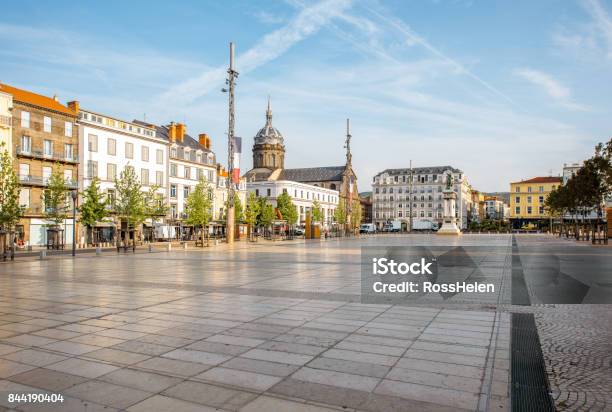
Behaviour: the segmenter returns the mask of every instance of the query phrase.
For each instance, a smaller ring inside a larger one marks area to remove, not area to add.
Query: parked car
[[[295,236],[301,236],[305,235],[305,229],[301,227],[297,226],[299,227],[295,227],[293,232]]]

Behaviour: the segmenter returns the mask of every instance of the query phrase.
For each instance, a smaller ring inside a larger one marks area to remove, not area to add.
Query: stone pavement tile
[[[280,351],[285,352],[316,356],[326,349],[319,346],[314,346],[294,343],[290,343],[273,341],[269,341],[257,347],[260,349],[266,349]]]
[[[163,357],[191,362],[195,362],[210,365],[217,365],[230,359],[232,356],[225,355],[221,354],[187,349],[177,349],[167,353],[161,356]]]
[[[268,340],[272,339],[279,334],[274,332],[269,332],[239,328],[234,328],[223,331],[224,335],[230,335],[240,337],[244,337],[248,338]]]
[[[30,370],[35,369],[35,366],[19,363],[7,360],[0,360],[0,378],[7,378]]]
[[[487,347],[491,344],[489,339],[482,339],[463,337],[443,335],[432,334],[428,333],[424,333],[419,336],[418,340],[451,344],[470,345],[474,346]]]
[[[369,336],[357,334],[351,334],[344,339],[343,342],[354,342],[366,344],[391,346],[405,349],[412,344],[413,340],[397,339],[387,337]]]
[[[473,393],[455,390],[439,388],[428,386],[410,383],[388,380],[383,380],[375,390],[377,394],[396,396],[411,400],[413,399],[418,401],[435,403],[447,406],[472,410],[476,410],[478,402],[479,396]]]
[[[218,411],[218,409],[211,407],[207,407],[203,405],[160,395],[155,395],[140,402],[128,408],[127,411],[132,412],[170,412],[168,411],[177,412],[211,412]]]
[[[68,358],[66,357],[42,351],[30,349],[26,349],[18,352],[14,352],[10,354],[2,356],[2,358],[30,365],[37,366],[45,366],[49,364],[55,363]]]
[[[88,335],[83,335],[73,338],[71,338],[67,341],[73,342],[102,347],[106,347],[116,345],[126,341],[123,339],[113,338],[105,336],[102,336],[94,334],[86,334]]]
[[[253,349],[241,355],[243,357],[280,363],[286,363],[296,365],[304,365],[314,357],[307,355],[297,354],[277,351],[258,349]]]
[[[262,412],[275,411],[282,412],[280,411],[293,412],[328,412],[337,411],[337,409],[326,408],[321,406],[298,402],[262,395],[240,409],[240,412]]]
[[[118,369],[118,367],[103,363],[89,361],[76,358],[72,358],[47,366],[46,368],[62,372],[73,374],[84,377],[93,379],[111,372]]]
[[[280,381],[283,378],[263,374],[219,367],[215,367],[204,372],[193,378],[240,387],[257,391],[265,391]]]
[[[376,354],[337,349],[330,349],[322,354],[324,357],[347,360],[354,360],[358,359],[359,361],[369,363],[382,365],[387,366],[392,366],[398,361],[398,357]]]
[[[45,337],[53,339],[62,340],[73,338],[82,335],[78,332],[69,331],[56,328],[51,328],[49,329],[45,329],[34,332],[33,331],[33,335]]]
[[[350,374],[331,370],[315,369],[304,367],[295,372],[291,377],[292,379],[345,388],[370,392],[374,389],[380,380],[381,379],[367,376]]]
[[[420,331],[410,330],[400,330],[379,328],[375,328],[368,326],[358,329],[357,333],[366,335],[370,335],[387,337],[403,339],[408,340],[412,340],[417,338],[421,333]]]
[[[198,341],[184,348],[185,349],[203,351],[207,352],[216,353],[235,356],[250,350],[250,347],[232,345],[221,343],[212,342],[204,341]]]
[[[15,344],[31,347],[35,346],[39,347],[56,342],[56,340],[44,337],[34,335],[26,334],[15,336],[3,339],[4,343]]]
[[[282,381],[270,389],[269,393],[295,398],[303,399],[308,401],[331,405],[340,407],[344,409],[359,409],[360,405],[364,404],[371,395],[369,392],[343,388],[337,386],[325,385],[316,383],[297,380],[289,378]]]
[[[121,339],[126,340],[131,340],[141,338],[147,334],[144,333],[118,329],[105,329],[95,333],[95,335]]]
[[[413,399],[407,400],[399,397],[372,393],[367,398],[358,408],[360,411],[377,412],[385,411],[404,412],[472,412],[471,410],[460,408],[456,406],[445,406],[428,401],[418,401]]]
[[[132,352],[123,351],[110,348],[105,348],[90,352],[86,353],[81,357],[86,358],[101,360],[112,363],[116,363],[120,364],[129,365],[143,361],[151,357],[148,355],[140,354]]]
[[[64,391],[66,395],[80,399],[87,400],[100,404],[109,406],[120,409],[124,409],[141,401],[151,396],[151,393],[139,390],[95,380],[92,380],[87,382],[74,386]]]
[[[502,412],[507,412],[511,410],[511,402],[509,397],[503,396],[490,395],[489,402],[487,412],[495,412],[493,411]]]
[[[156,332],[156,334],[175,337],[179,337],[188,339],[199,340],[210,336],[215,333],[206,331],[184,328],[174,327],[160,330]],[[137,334],[137,332],[122,331],[128,333]],[[139,337],[134,337],[130,339],[136,339]],[[145,334],[140,334],[141,336]]]
[[[104,328],[93,326],[78,324],[69,324],[67,325],[59,326],[57,329],[65,330],[85,334],[98,332],[103,330],[106,328]]]
[[[24,348],[17,346],[9,345],[0,343],[0,356],[3,355],[22,350]]]
[[[184,400],[189,402],[193,402],[227,410],[237,410],[257,397],[257,395],[252,393],[217,386],[193,381],[185,381],[162,392],[163,395]]]
[[[405,349],[400,347],[396,347],[377,344],[370,344],[354,342],[344,340],[335,345],[335,348],[340,349],[371,353],[393,356],[400,356],[404,353]]]
[[[246,347],[254,347],[259,345],[265,342],[265,340],[235,336],[220,334],[211,336],[204,340],[208,342],[213,342]]]
[[[389,372],[385,379],[396,380],[406,382],[459,390],[474,393],[479,393],[483,382],[479,379],[468,378],[461,376],[448,375],[443,373],[435,373],[412,369],[407,369],[396,367]]]
[[[318,369],[324,369],[341,372],[358,375],[361,375],[382,378],[387,374],[390,368],[386,366],[368,363],[346,360],[337,359],[322,357],[318,357],[307,364],[308,367]]]
[[[324,330],[337,331],[351,333],[359,329],[360,325],[344,325],[327,323],[314,321],[303,324],[304,328],[316,329],[326,331]]]
[[[421,370],[428,372],[440,373],[459,376],[476,379],[482,379],[483,373],[483,369],[473,366],[461,365],[410,358],[401,358],[396,365],[400,368]]]
[[[149,334],[137,339],[139,341],[161,345],[169,346],[175,348],[181,347],[189,344],[194,342],[196,340],[184,338],[171,336],[158,335],[154,334]]]
[[[8,378],[12,381],[31,386],[55,392],[60,391],[89,380],[87,378],[43,368],[38,368]]]
[[[0,329],[0,339],[4,339],[8,338],[13,337],[19,334],[19,332],[14,331],[4,330]]]
[[[78,343],[66,341],[59,341],[54,343],[53,343],[42,346],[41,348],[47,349],[72,355],[80,355],[100,349],[100,347]]]
[[[115,321],[99,319],[90,319],[79,323],[83,325],[97,326],[103,328],[114,328],[125,323]]]
[[[487,348],[461,345],[453,344],[439,343],[427,342],[417,340],[409,349],[422,350],[426,350],[453,354],[470,356],[479,357],[483,358],[487,356]]]
[[[240,370],[281,377],[284,377],[289,375],[296,371],[300,367],[297,365],[293,365],[289,364],[272,362],[261,360],[252,359],[240,357],[236,357],[222,364],[223,367]]]
[[[174,385],[175,385],[183,380],[179,378],[167,376],[157,373],[146,372],[139,370],[124,368],[126,369],[120,369],[98,378],[100,380],[118,385],[130,387],[149,392],[157,393]]]
[[[175,348],[163,345],[152,343],[145,342],[138,340],[133,340],[131,341],[126,341],[117,345],[111,347],[112,349],[116,349],[130,352],[146,354],[146,355],[157,356],[171,351],[175,349]]]
[[[421,359],[442,362],[481,367],[485,367],[486,358],[473,356],[460,355],[452,353],[446,353],[434,351],[423,350],[410,348],[404,355],[404,357],[409,358]]]
[[[1,326],[0,325],[0,329],[6,331],[10,331],[20,333],[29,333],[46,328],[43,326],[35,325],[20,323],[9,323]]]
[[[314,346],[318,346],[326,348],[335,345],[339,340],[328,338],[307,336],[291,334],[285,334],[277,336],[273,339],[275,341],[291,343]]]
[[[165,373],[175,375],[175,376],[190,377],[209,369],[212,365],[206,365],[197,363],[189,362],[166,358],[158,357],[154,357],[142,362],[132,365],[132,367]]]
[[[304,336],[308,336],[329,339],[341,340],[350,334],[347,333],[329,330],[324,330],[312,329],[304,327],[298,327],[300,328],[295,328],[286,333]]]
[[[57,412],[58,410],[62,412],[113,412],[118,411],[118,409],[88,401],[66,396],[64,396],[64,401],[61,403],[46,403],[42,404],[38,403],[32,403],[20,406],[23,412]]]
[[[425,329],[424,334],[431,334],[452,336],[459,337],[464,337],[473,338],[477,339],[490,340],[491,334],[491,328],[485,332],[480,332],[469,330],[465,330],[460,326],[455,326],[455,328],[438,328],[430,326]]]

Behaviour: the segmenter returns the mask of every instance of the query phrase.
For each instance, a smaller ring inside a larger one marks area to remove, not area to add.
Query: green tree
[[[69,189],[66,182],[59,164],[56,164],[49,179],[48,186],[43,192],[44,215],[46,220],[50,222],[52,226],[57,226],[64,222],[67,217],[70,206],[67,198]]]
[[[121,172],[119,178],[115,180],[116,195],[115,206],[116,216],[121,220],[125,221],[128,229],[134,229],[146,219],[146,212],[145,195],[141,190],[141,184],[132,166],[126,166]]]
[[[261,197],[257,197],[258,208],[258,212],[256,222],[256,226],[260,227],[264,227],[264,223],[262,220],[263,213],[265,209],[268,204],[267,198],[260,196]],[[270,223],[274,218],[273,216],[270,220]]]
[[[298,214],[296,206],[293,204],[292,199],[287,192],[283,192],[280,196],[277,197],[277,208],[282,216],[287,222],[288,224],[292,226],[296,224],[298,219]]]
[[[346,224],[347,220],[346,208],[345,207],[344,199],[341,198],[334,212],[334,221],[339,224],[342,225]]]
[[[318,200],[314,200],[312,206],[312,221],[320,223],[323,222],[324,218],[323,211],[320,204]]]
[[[168,215],[169,207],[164,200],[164,196],[160,193],[158,191],[160,187],[156,185],[152,185],[154,186],[150,186],[148,191],[144,193],[145,217],[147,218],[151,218],[154,223],[158,218]]]
[[[104,194],[100,191],[99,180],[96,176],[87,188],[83,191],[83,202],[79,209],[80,215],[80,222],[86,226],[88,231],[88,238],[93,242],[93,228],[96,224],[104,219],[109,213],[107,207],[107,200]]]
[[[353,202],[351,213],[351,224],[353,228],[357,228],[360,226],[362,218],[362,211],[361,204],[359,200],[355,199]]]
[[[245,222],[248,226],[249,234],[252,238],[254,226],[256,225],[258,216],[260,212],[258,199],[254,192],[250,192],[246,202],[246,205],[244,213],[244,218]]]
[[[4,149],[4,142],[0,146],[0,230],[4,231],[9,234],[9,239],[12,251],[11,257],[14,256],[13,244],[12,240],[15,226],[23,214],[24,210],[19,204],[19,195],[20,191],[18,178],[14,170],[12,159],[7,150]],[[2,248],[4,251],[4,245],[0,245]]]
[[[212,187],[204,180],[200,180],[193,191],[189,195],[186,201],[185,213],[187,214],[186,222],[195,227],[200,227],[202,232],[202,248],[204,245],[204,238],[208,239],[208,232],[206,228],[212,218],[212,214],[214,194]]]
[[[275,218],[275,214],[274,207],[269,203],[266,200],[259,216],[261,226],[265,228],[268,231],[272,223]]]

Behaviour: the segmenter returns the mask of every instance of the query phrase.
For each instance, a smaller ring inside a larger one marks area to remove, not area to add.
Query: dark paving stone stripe
[[[511,323],[511,391],[512,411],[520,412],[527,411],[555,411],[554,403],[550,395],[550,390],[546,372],[545,364],[534,316],[533,314],[519,313],[513,313]]]
[[[518,244],[515,236],[513,234],[512,239],[512,276],[511,299],[511,303],[514,305],[530,305],[531,303],[528,290],[526,284],[522,265],[518,248]]]

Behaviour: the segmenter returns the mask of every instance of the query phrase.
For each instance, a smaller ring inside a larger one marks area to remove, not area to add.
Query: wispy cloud
[[[612,19],[607,11],[598,0],[585,0],[584,2],[585,8],[592,18],[595,26],[597,28],[599,35],[603,41],[606,49],[607,49],[607,57],[612,59]]]
[[[544,72],[528,68],[523,68],[515,71],[515,74],[519,76],[542,89],[547,94],[554,99],[556,103],[568,109],[575,110],[587,110],[586,107],[577,103],[572,100],[571,92],[569,88],[562,84],[552,76]]]
[[[279,24],[285,22],[285,17],[263,10],[259,10],[255,12],[254,11],[253,16],[260,22],[266,24]]]
[[[323,0],[315,4],[302,9],[293,19],[284,26],[266,35],[244,53],[237,56],[237,70],[243,75],[281,56],[299,42],[314,34],[332,20],[340,15],[351,6],[351,0]],[[205,71],[198,76],[183,82],[171,88],[163,94],[161,100],[165,102],[170,101],[187,104],[206,94],[211,90],[222,85],[225,74],[225,65]]]

